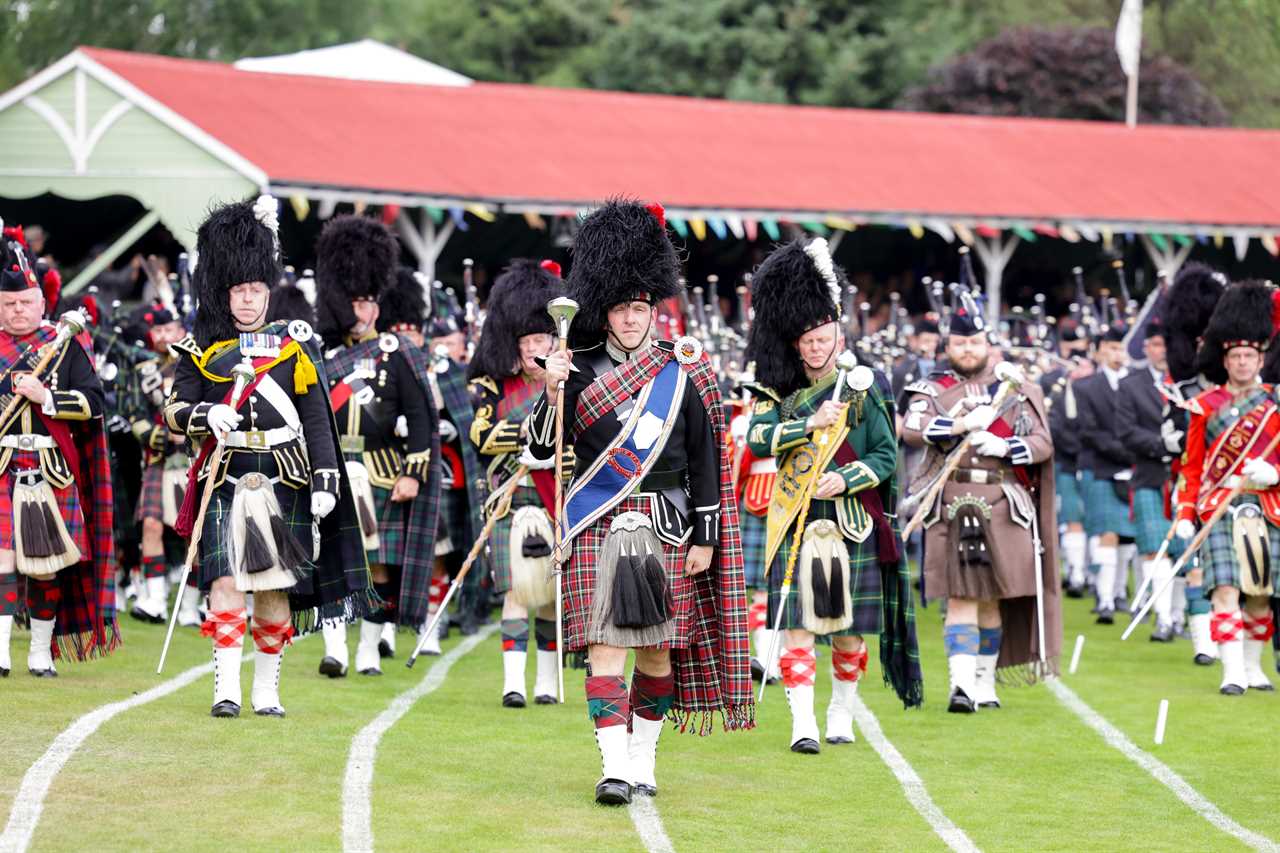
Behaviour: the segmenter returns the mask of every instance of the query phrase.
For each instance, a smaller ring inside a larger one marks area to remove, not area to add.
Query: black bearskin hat
[[[395,237],[383,223],[367,217],[354,215],[345,215],[333,218],[324,228],[316,244],[317,319],[321,335],[327,337],[342,337],[357,322],[350,302],[361,299],[378,300],[384,290],[392,284],[399,259],[399,247]]]
[[[233,338],[239,334],[229,307],[229,289],[235,285],[250,282],[262,282],[271,287],[282,275],[276,230],[277,201],[269,195],[263,195],[255,201],[244,201],[223,205],[212,210],[197,232],[197,252],[192,281],[197,303],[193,332],[198,346],[205,348],[217,341]]]
[[[395,332],[411,330],[422,331],[425,323],[427,311],[423,282],[419,280],[417,271],[407,267],[400,267],[392,284],[382,295],[379,301],[380,309],[377,328],[381,332]]]
[[[459,304],[454,292],[437,280],[433,285],[431,293],[431,311],[426,333],[429,338],[439,338],[468,330],[465,313]]]
[[[267,321],[286,321],[303,320],[314,328],[316,322],[315,311],[305,291],[298,287],[296,283],[281,283],[271,290]]]
[[[846,284],[845,272],[832,263],[829,247],[825,239],[817,238],[811,241],[797,240],[778,247],[763,261],[752,277],[751,292],[754,317],[751,325],[745,359],[756,364],[755,377],[760,384],[786,396],[807,383],[802,361],[794,346],[796,340],[807,331],[840,318],[840,298]]]
[[[1219,300],[1210,318],[1196,357],[1195,366],[1196,373],[1202,373],[1212,382],[1223,384],[1227,381],[1227,374],[1223,364],[1224,355],[1232,348],[1238,346],[1254,346],[1260,351],[1266,351],[1273,335],[1273,290],[1261,282],[1245,281],[1228,287]]]
[[[554,324],[546,309],[550,301],[565,294],[564,284],[558,275],[559,265],[549,261],[538,262],[530,259],[515,259],[497,279],[490,292],[485,323],[468,369],[468,379],[486,376],[498,379],[516,374],[519,368],[519,338],[531,334],[555,334]]]
[[[603,341],[608,309],[623,302],[642,300],[655,304],[678,294],[682,289],[676,252],[666,232],[664,211],[659,204],[645,205],[633,200],[612,199],[586,217],[582,222],[572,246],[572,264],[566,284],[567,295],[580,305],[570,332],[570,346],[584,348]]]
[[[1196,375],[1196,353],[1198,340],[1204,332],[1215,307],[1227,286],[1226,276],[1203,263],[1193,262],[1187,264],[1179,271],[1166,297],[1161,314],[1161,320],[1165,333],[1169,373],[1175,382],[1189,380]]]

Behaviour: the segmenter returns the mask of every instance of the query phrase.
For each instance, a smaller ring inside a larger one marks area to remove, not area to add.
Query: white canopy
[[[233,67],[247,71],[439,86],[467,86],[473,82],[470,78],[401,50],[371,39],[364,39],[357,42],[275,56],[239,59]]]

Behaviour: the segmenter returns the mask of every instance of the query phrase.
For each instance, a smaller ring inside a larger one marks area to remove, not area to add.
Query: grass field
[[[84,741],[53,780],[28,849],[338,850],[343,847],[343,782],[352,739],[400,694],[419,683],[438,659],[424,658],[412,672],[403,666],[408,639],[381,679],[318,677],[319,639],[301,641],[287,653],[282,688],[288,719],[210,719],[210,675],[162,698],[118,714]],[[945,713],[946,678],[938,612],[918,612],[926,677],[926,706],[908,713],[882,685],[875,658],[861,694],[888,738],[918,774],[937,807],[982,850],[1230,850],[1248,847],[1208,821],[1089,728],[1046,687],[1002,689],[1004,708],[962,718]],[[596,807],[590,797],[600,763],[585,712],[581,671],[567,671],[569,704],[513,711],[498,706],[501,668],[496,634],[457,660],[443,682],[385,733],[377,752],[372,793],[372,845],[379,850],[645,850],[628,810]],[[865,739],[809,758],[788,752],[789,718],[782,689],[774,686],[759,709],[755,732],[707,737],[663,735],[656,804],[666,835],[676,850],[943,850],[947,845],[911,805],[897,779]],[[1122,645],[1119,627],[1097,628],[1081,601],[1067,601],[1067,650],[1079,632],[1088,637],[1079,672],[1063,680],[1086,703],[1229,816],[1270,843],[1280,842],[1280,747],[1275,746],[1280,695],[1252,692],[1237,700],[1217,695],[1218,670],[1191,666],[1189,644],[1151,645],[1142,629]],[[15,674],[0,683],[0,813],[9,819],[23,776],[62,731],[88,711],[135,695],[209,659],[208,642],[191,630],[179,631],[164,678],[153,674],[163,629],[127,622],[125,647],[108,661],[62,666],[57,681],[39,681],[24,674],[26,634],[14,633]],[[1172,703],[1165,743],[1152,744],[1158,701]],[[820,718],[829,688],[829,664],[822,660],[818,685]],[[246,702],[252,665],[245,664]]]

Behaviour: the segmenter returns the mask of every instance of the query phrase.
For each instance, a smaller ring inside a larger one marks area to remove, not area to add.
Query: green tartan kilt
[[[853,618],[851,627],[828,636],[878,635],[882,627],[881,572],[878,563],[874,531],[862,544],[844,540],[849,553],[849,569],[847,581],[851,595]],[[775,623],[781,598],[781,589],[787,562],[795,532],[793,525],[780,547],[770,567],[768,582],[768,624],[771,628]],[[802,623],[799,582],[800,573],[798,564],[794,570],[793,581],[787,597],[781,624],[782,629],[803,629]],[[831,502],[816,502],[812,505],[808,523],[826,515],[835,516]],[[832,507],[830,512],[821,512],[827,507]]]
[[[543,506],[536,488],[529,486],[518,486],[513,495],[510,510],[507,515],[495,522],[489,541],[489,549],[495,593],[501,595],[509,591],[512,585],[510,536],[513,516],[517,509],[527,506]]]
[[[1059,465],[1055,465],[1055,488],[1058,505],[1058,520],[1059,524],[1083,523],[1085,519],[1085,507],[1082,493],[1083,485],[1077,478],[1076,471],[1068,471]]]
[[[1159,550],[1172,524],[1164,515],[1164,502],[1161,490],[1152,488],[1141,488],[1133,491],[1133,505],[1135,540],[1140,554],[1154,554]]]
[[[1232,541],[1233,515],[1229,510],[1212,528],[1201,550],[1201,561],[1204,572],[1202,587],[1208,593],[1218,586],[1241,588],[1241,568],[1236,558]],[[1276,554],[1280,554],[1280,527],[1268,522],[1268,543],[1273,562]],[[1257,497],[1246,494],[1234,501],[1232,507],[1247,503],[1258,504]]]
[[[1085,485],[1084,493],[1085,505],[1085,522],[1086,532],[1090,535],[1099,535],[1110,532],[1126,538],[1134,538],[1135,528],[1128,503],[1117,494],[1113,480],[1092,478]]]
[[[764,568],[766,549],[766,531],[767,524],[765,516],[755,516],[743,509],[740,513],[740,527],[744,561],[745,586],[749,589],[758,589],[764,586]]]
[[[212,494],[203,524],[199,549],[198,586],[206,593],[216,578],[233,576],[226,538],[230,531],[230,514],[236,486],[225,479]],[[313,554],[313,533],[310,506],[310,490],[306,488],[294,489],[276,482],[273,489],[284,520],[305,553]],[[231,454],[227,475],[238,478],[255,471],[273,479],[281,474],[272,453],[236,452]],[[315,567],[308,560],[304,576],[287,592],[305,594],[311,593]],[[203,490],[203,480],[196,487]]]
[[[406,512],[409,502],[396,503],[389,500],[393,490],[371,485],[375,516],[378,520],[379,548],[367,552],[369,563],[398,566],[404,562],[405,532],[407,521]]]

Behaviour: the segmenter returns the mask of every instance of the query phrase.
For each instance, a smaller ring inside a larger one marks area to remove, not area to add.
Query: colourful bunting
[[[700,241],[704,241],[706,237],[706,222],[700,218],[690,218],[689,223],[690,227],[696,239]]]
[[[523,217],[529,227],[535,230],[546,230],[547,224],[541,215],[535,212],[524,212]]]
[[[688,228],[684,220],[679,218],[668,215],[667,219],[668,222],[681,238],[688,238]]]
[[[771,219],[765,219],[760,222],[761,226],[772,240],[777,241],[781,239],[781,234],[780,229],[776,221]]]
[[[437,226],[443,224],[445,213],[444,209],[436,206],[427,206],[426,211],[433,221]]]
[[[1179,246],[1186,247],[1193,244],[1193,240],[1189,235],[1183,234],[1173,234],[1172,238]]]
[[[1064,240],[1071,243],[1076,243],[1080,241],[1081,237],[1080,233],[1069,224],[1061,223],[1058,229],[1059,236]]]
[[[381,220],[384,224],[389,226],[393,224],[399,216],[401,209],[399,205],[392,204],[388,204],[383,206],[381,214]]]
[[[305,221],[309,215],[310,207],[308,199],[302,195],[293,195],[288,199],[293,210],[296,220],[300,222]]]
[[[805,221],[800,223],[805,230],[822,236],[826,236],[830,234],[830,229],[822,223],[815,221]]]
[[[1011,231],[1026,242],[1035,242],[1037,238],[1036,234],[1031,230],[1021,226],[1013,226]]]
[[[469,230],[469,226],[466,221],[463,209],[458,207],[451,207],[448,212],[457,229],[464,232]]]
[[[758,223],[753,219],[748,218],[743,221],[744,230],[747,240],[754,242],[758,236]]]
[[[728,230],[724,221],[716,217],[712,217],[708,219],[708,223],[711,229],[715,234],[717,238],[723,240],[728,236]]]
[[[953,230],[957,238],[967,246],[972,246],[974,242],[974,234],[968,227],[962,223],[957,222],[952,224]]]
[[[1274,235],[1265,233],[1259,236],[1259,240],[1262,245],[1273,257],[1280,255],[1280,248]]]
[[[919,221],[913,220],[907,220],[906,227],[913,237],[913,238],[918,240],[924,237],[924,230],[923,226]]]
[[[1147,235],[1151,242],[1162,252],[1169,252],[1168,244],[1163,235],[1159,233],[1153,232]]]
[[[495,214],[483,205],[477,204],[470,204],[465,206],[465,210],[483,221],[490,223],[496,220]]]

